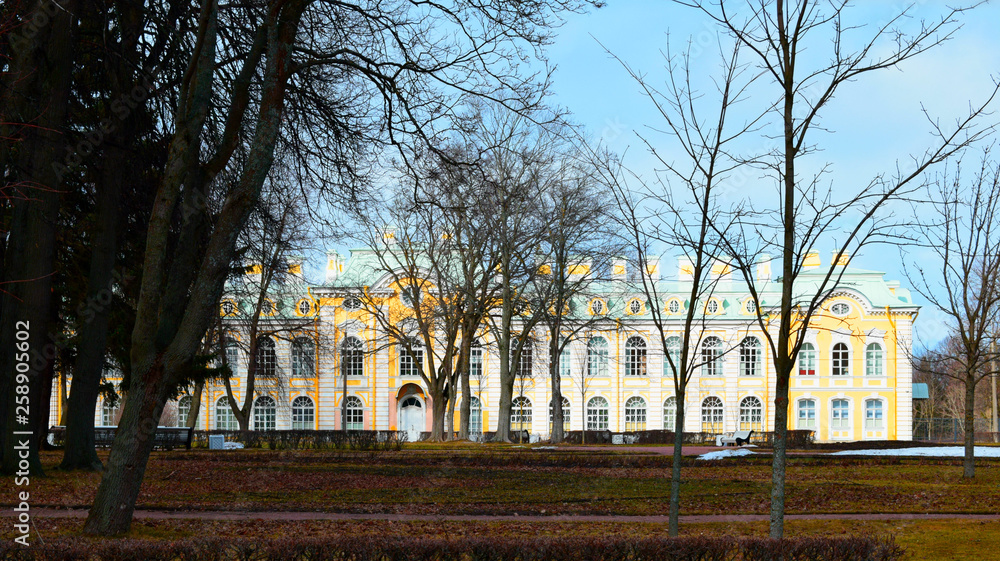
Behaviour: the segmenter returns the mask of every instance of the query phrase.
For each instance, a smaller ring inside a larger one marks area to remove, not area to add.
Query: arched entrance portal
[[[423,391],[420,387],[414,384],[407,384],[400,389],[397,395],[398,411],[397,420],[398,431],[406,431],[408,442],[415,442],[419,440],[421,432],[425,430],[426,424],[427,400]]]

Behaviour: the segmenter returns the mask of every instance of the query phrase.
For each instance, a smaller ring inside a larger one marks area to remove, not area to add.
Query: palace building
[[[265,302],[257,353],[264,380],[257,380],[252,428],[258,429],[382,429],[409,431],[411,439],[432,427],[430,398],[419,373],[426,359],[421,348],[410,354],[388,341],[362,305],[361,296],[377,292],[403,306],[410,303],[370,249],[356,249],[346,261],[337,252],[329,252],[324,284],[316,286],[301,280],[301,261],[292,262],[289,279],[275,288]],[[837,289],[828,296],[807,334],[790,385],[789,428],[814,430],[817,441],[911,439],[913,390],[911,364],[912,324],[918,312],[908,291],[879,272],[852,268],[840,257],[845,270]],[[658,305],[669,321],[666,352],[679,353],[680,333],[670,334],[671,327],[681,328],[690,290],[690,263],[681,256],[675,273],[660,278],[661,259],[648,259],[644,264],[656,280],[661,300],[651,303],[629,278],[630,263],[620,259],[612,267],[612,278],[595,285],[571,313],[587,315],[590,323],[559,358],[566,430],[632,431],[674,428],[674,385],[649,308]],[[738,430],[773,431],[775,376],[768,346],[755,319],[754,303],[742,279],[720,264],[713,269],[714,291],[704,304],[704,327],[694,356],[700,363],[687,387],[685,431],[718,434]],[[550,386],[545,329],[538,328],[535,349],[523,355],[519,371],[527,374],[514,383],[513,429],[523,429],[543,440],[550,433]],[[473,352],[470,368],[473,399],[470,432],[477,434],[496,430],[499,394],[499,361],[487,330]],[[222,383],[203,390],[196,429],[238,429]],[[247,358],[244,345],[228,345],[226,359],[233,368],[232,390],[242,404]],[[770,263],[762,260],[757,270],[762,306],[779,300],[780,283],[771,281]],[[826,273],[818,253],[808,255],[799,283],[806,294]],[[161,424],[185,425],[192,410],[192,396],[182,396],[165,414]],[[239,314],[245,303],[234,297],[224,297],[220,311],[224,321]],[[115,411],[99,405],[97,425],[115,425]],[[234,320],[231,338],[245,337]],[[59,398],[53,395],[53,410],[57,415]]]

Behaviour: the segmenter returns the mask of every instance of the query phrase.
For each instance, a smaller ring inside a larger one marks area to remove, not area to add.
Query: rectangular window
[[[832,429],[842,431],[850,429],[849,406],[849,400],[838,399],[832,401]]]
[[[816,426],[816,409],[814,400],[804,400],[799,402],[798,419],[798,429],[815,430]]]
[[[474,378],[480,378],[483,374],[483,352],[482,348],[476,347],[472,347],[470,351],[470,357],[469,374]]]
[[[866,403],[866,409],[865,426],[866,430],[880,430],[884,428],[883,419],[883,403],[879,400],[868,400]]]
[[[409,351],[404,347],[400,345],[400,355],[399,364],[400,376],[418,376],[422,373],[423,357],[423,349],[419,347],[412,347]]]

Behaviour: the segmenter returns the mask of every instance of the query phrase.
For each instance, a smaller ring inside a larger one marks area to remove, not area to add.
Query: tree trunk
[[[976,382],[975,373],[966,373],[965,386],[964,429],[964,448],[963,471],[963,478],[970,479],[975,478],[975,460],[974,456],[975,436],[975,394]]]
[[[494,441],[501,442],[511,442],[511,437],[510,423],[511,421],[511,410],[513,395],[513,386],[514,378],[509,374],[505,375],[501,370],[501,380],[497,424],[497,429],[494,437]]]
[[[672,463],[670,497],[668,523],[668,535],[674,537],[679,535],[679,508],[680,498],[682,454],[683,437],[685,392],[681,390],[676,394],[675,425],[675,432]]]
[[[772,469],[772,479],[770,525],[770,537],[778,539],[783,538],[783,529],[785,502],[785,485],[786,465],[788,402],[789,380],[788,374],[779,372],[776,387],[774,419],[775,417]]]
[[[194,392],[192,396],[191,408],[190,408],[186,425],[189,428],[198,428],[197,420],[200,412],[203,390],[205,385],[204,381],[198,381],[195,386]]]
[[[439,442],[443,441],[444,431],[444,418],[448,401],[444,396],[441,390],[430,389],[432,401],[432,427],[430,440],[434,442]]]

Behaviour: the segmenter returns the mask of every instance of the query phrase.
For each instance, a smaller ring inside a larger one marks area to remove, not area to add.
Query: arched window
[[[677,401],[675,396],[671,396],[664,401],[663,408],[663,425],[665,430],[671,431],[675,431],[676,413]]]
[[[233,342],[228,342],[225,347],[226,359],[227,365],[231,370],[233,377],[239,376],[239,347],[237,343]]]
[[[525,341],[522,348],[518,364],[514,376],[527,378],[532,376],[533,368],[533,345],[531,341]]]
[[[681,358],[681,338],[678,336],[671,336],[666,339],[666,352],[663,361],[663,375],[666,376],[673,377],[675,372],[671,369],[670,362],[667,358],[667,354],[673,362],[675,368],[679,370],[681,366],[680,362]]]
[[[880,430],[884,429],[883,409],[883,404],[882,400],[875,399],[865,400],[865,430]]]
[[[177,402],[177,420],[176,427],[186,427],[187,425],[192,405],[192,396],[186,395],[180,398]]]
[[[877,343],[870,343],[866,349],[866,376],[880,376],[884,375],[883,364],[883,350],[881,345]]]
[[[590,399],[587,404],[586,425],[587,430],[607,430],[609,427],[609,406],[608,401],[603,397],[597,396]]]
[[[358,338],[353,336],[348,336],[341,342],[341,374],[344,376],[355,376],[359,377],[364,375],[364,350],[362,341]],[[405,354],[405,350],[401,351]]]
[[[261,396],[256,399],[253,410],[253,416],[254,430],[261,431],[266,431],[275,430],[276,426],[276,402],[271,396]]]
[[[363,430],[364,426],[363,403],[359,397],[355,396],[348,396],[346,400],[346,430]]]
[[[472,377],[476,379],[480,378],[483,374],[483,349],[481,345],[478,341],[473,341],[470,351],[469,372]]]
[[[312,339],[305,337],[297,337],[292,344],[292,372],[294,377],[305,378],[310,378],[314,376],[315,354],[315,345]]]
[[[832,422],[831,427],[835,430],[850,430],[850,402],[845,399],[834,399],[832,402]]]
[[[570,344],[561,341],[562,349],[559,358],[559,372],[561,378],[567,378],[571,376],[572,360],[572,353]]]
[[[263,378],[276,378],[276,363],[277,365],[275,344],[274,340],[268,336],[262,336],[258,338],[256,352],[256,375]]]
[[[562,397],[561,401],[561,405],[563,420],[563,428],[564,432],[570,430],[570,402],[566,397]],[[551,401],[549,407],[549,431],[551,435],[554,419],[554,412]]]
[[[511,430],[530,430],[532,421],[531,401],[527,397],[519,396],[512,401],[511,414]]]
[[[103,402],[101,410],[101,422],[102,426],[116,426],[120,417],[121,407],[121,399],[118,399],[113,406],[106,400]]]
[[[601,376],[606,376],[608,373],[608,343],[606,339],[598,336],[599,337],[592,337],[588,340],[587,349],[587,373],[588,377]]]
[[[409,349],[404,345],[399,345],[399,370],[400,376],[420,376],[423,365],[423,347],[415,342],[411,342]]]
[[[315,428],[315,409],[314,404],[311,398],[307,396],[298,396],[292,402],[292,430],[311,430]]]
[[[216,403],[215,420],[215,430],[238,430],[239,426],[235,416],[232,410],[227,396],[223,396],[218,399]]]
[[[755,337],[747,337],[742,340],[740,347],[739,368],[740,375],[745,376],[756,376],[761,374],[761,370],[760,366],[761,360],[761,342]]]
[[[642,431],[646,430],[646,401],[641,397],[635,396],[628,399],[625,404],[625,431]]]
[[[481,435],[483,431],[482,416],[482,407],[480,399],[473,396],[470,400],[470,407],[469,430],[470,435]]]
[[[816,402],[812,399],[803,399],[798,401],[797,429],[816,430]]]
[[[763,406],[762,402],[758,397],[752,396],[748,396],[740,401],[739,416],[739,430],[749,430],[760,431],[762,427],[763,411]]]
[[[630,336],[625,343],[625,352],[626,356],[625,371],[625,376],[640,376],[646,374],[646,342],[642,337],[636,336]]]
[[[701,361],[702,359],[702,376],[721,376],[723,372],[722,363],[722,340],[714,336],[710,336],[705,338],[702,344]]]
[[[717,434],[722,432],[723,428],[723,414],[724,412],[722,400],[716,396],[709,396],[704,399],[701,406],[702,422],[702,432]]]
[[[831,372],[832,376],[845,376],[849,374],[849,353],[848,346],[843,343],[836,343],[833,347],[832,353]]]
[[[799,364],[799,375],[802,376],[807,375],[811,376],[816,375],[816,370],[817,356],[815,348],[811,343],[803,343],[800,349],[798,362]]]

